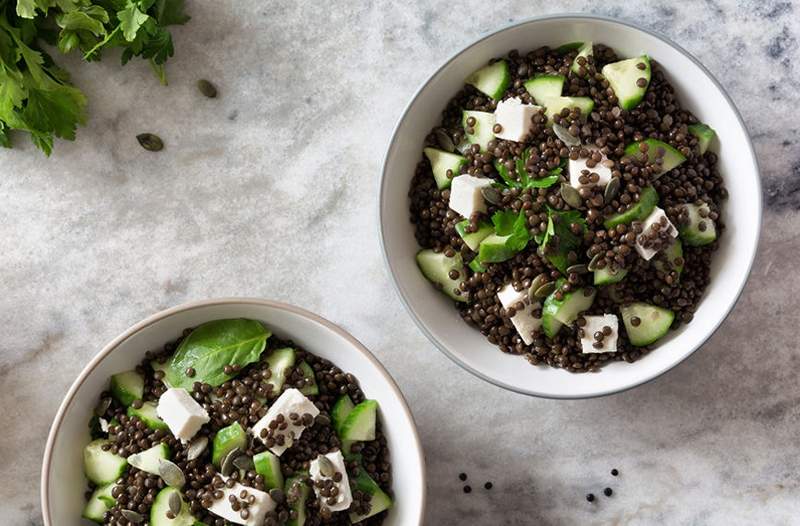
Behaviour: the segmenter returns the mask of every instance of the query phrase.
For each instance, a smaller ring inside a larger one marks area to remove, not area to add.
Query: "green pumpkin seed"
[[[604,203],[610,203],[617,195],[620,189],[621,185],[620,178],[614,176],[609,182],[606,186],[604,192]]]
[[[603,254],[602,253],[598,253],[592,258],[587,266],[587,270],[591,272],[595,271],[597,268],[598,262],[603,258]]]
[[[574,273],[579,274],[583,274],[588,272],[588,268],[587,265],[583,264],[576,264],[566,268],[566,273],[569,274]]]
[[[493,187],[489,186],[481,189],[481,192],[485,200],[494,205],[498,205],[502,204],[502,195],[500,191]]]
[[[98,417],[103,416],[107,412],[113,400],[109,397],[103,397],[99,402],[94,411]]]
[[[162,139],[158,136],[154,134],[150,133],[142,133],[136,137],[141,146],[146,150],[153,152],[161,151],[164,146]]]
[[[233,462],[241,453],[239,449],[235,448],[225,455],[222,460],[220,464],[220,471],[224,476],[228,476],[232,474],[235,468],[235,466]]]
[[[233,465],[237,468],[245,471],[254,469],[254,465],[253,461],[249,456],[245,455],[240,455],[233,460]]]
[[[200,92],[205,96],[209,98],[216,98],[217,94],[218,94],[217,89],[209,80],[202,79],[197,82],[197,86]]]
[[[540,287],[535,291],[534,296],[538,298],[543,298],[548,296],[555,291],[556,287],[556,283],[552,281],[547,283],[546,283]]]
[[[131,523],[135,524],[139,524],[144,521],[144,517],[140,514],[132,510],[125,509],[120,511],[121,515]]]
[[[204,436],[199,436],[192,440],[188,445],[186,457],[188,461],[194,460],[200,457],[200,456],[205,450],[208,444],[208,437]]]
[[[559,124],[554,123],[552,127],[555,134],[565,145],[570,146],[579,146],[581,143],[580,139],[574,136],[564,127]]]
[[[178,492],[172,492],[169,497],[168,502],[169,511],[173,513],[176,516],[180,514],[182,508],[183,502],[181,497]]]
[[[561,184],[560,193],[562,198],[570,207],[575,208],[579,208],[583,205],[583,201],[578,191],[573,187],[565,182]]]
[[[435,131],[435,135],[438,145],[445,151],[452,153],[455,151],[455,146],[449,134],[443,129],[440,128]]]
[[[533,302],[536,297],[535,294],[538,289],[549,281],[549,277],[546,273],[541,273],[534,278],[529,288],[528,295],[529,301]]]
[[[159,474],[166,484],[170,486],[178,489],[182,488],[186,481],[183,471],[174,463],[166,459],[161,458],[159,461],[159,466],[158,468]]]
[[[318,462],[321,474],[327,478],[331,478],[335,475],[336,471],[334,464],[326,457],[321,454],[318,458]]]

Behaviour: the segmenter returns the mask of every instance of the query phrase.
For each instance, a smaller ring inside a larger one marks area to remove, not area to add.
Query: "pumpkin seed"
[[[107,412],[113,400],[109,397],[103,397],[99,402],[94,411],[98,417],[103,416]]]
[[[328,478],[332,478],[336,472],[334,464],[326,457],[322,455],[318,456],[318,462],[321,474]]]
[[[561,184],[560,192],[561,196],[566,203],[573,208],[579,208],[583,205],[583,201],[578,191],[567,183],[565,182]]]
[[[602,253],[598,253],[592,258],[587,266],[587,270],[591,272],[592,272],[597,269],[597,265],[598,263],[602,258]]]
[[[172,492],[169,497],[168,502],[169,511],[175,515],[179,515],[181,511],[183,503],[181,496],[178,492]]]
[[[209,98],[214,98],[218,95],[217,89],[209,80],[202,79],[197,82],[197,86],[200,92],[205,96]]]
[[[604,192],[604,203],[610,203],[617,195],[620,189],[620,178],[614,176],[609,182],[606,186]]]
[[[535,291],[534,296],[538,298],[543,298],[548,296],[555,291],[556,287],[556,283],[552,281],[547,283],[546,283],[540,287]]]
[[[569,133],[567,129],[559,124],[553,123],[553,130],[555,134],[565,145],[570,146],[577,146],[581,144],[581,140]]]
[[[194,460],[198,458],[205,450],[207,446],[208,442],[208,437],[204,436],[199,436],[192,440],[188,445],[186,457],[188,461]]]
[[[530,301],[534,301],[535,295],[536,290],[549,281],[548,275],[544,273],[541,273],[534,278],[529,289],[528,293],[528,297]]]
[[[158,136],[154,134],[150,133],[143,133],[136,136],[137,139],[141,146],[146,150],[153,152],[161,151],[164,146],[162,139]]]
[[[452,154],[455,150],[455,146],[449,134],[443,129],[440,128],[435,131],[435,135],[438,145],[444,150]]]
[[[225,455],[222,460],[220,465],[220,469],[221,473],[225,476],[229,476],[234,470],[235,466],[233,462],[241,453],[239,449],[235,448]]]
[[[144,521],[144,517],[140,514],[132,510],[125,509],[120,511],[121,515],[131,523],[136,524],[142,523]]]
[[[588,270],[587,265],[583,264],[576,264],[566,268],[566,273],[569,274],[574,273],[579,274],[583,274],[588,272]]]
[[[493,187],[489,186],[481,188],[481,192],[485,200],[494,205],[502,205],[502,195],[500,191]]]
[[[254,463],[250,456],[244,455],[240,455],[232,461],[234,466],[239,469],[244,470],[250,470],[254,469]]]
[[[166,459],[161,458],[159,461],[159,466],[158,468],[159,474],[166,484],[172,487],[179,489],[185,484],[186,480],[184,473],[176,464]]]

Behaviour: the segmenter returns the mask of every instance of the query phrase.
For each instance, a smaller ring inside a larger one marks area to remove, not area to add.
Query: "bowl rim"
[[[130,327],[103,347],[88,363],[82,370],[67,392],[53,420],[44,451],[41,478],[40,502],[45,526],[55,525],[50,515],[49,501],[50,493],[50,469],[54,444],[63,422],[65,413],[72,403],[75,395],[89,376],[93,373],[97,366],[123,342],[143,329],[175,314],[209,306],[232,305],[259,305],[286,311],[311,321],[332,331],[344,339],[368,361],[373,365],[383,378],[393,394],[399,401],[403,412],[411,424],[411,430],[416,461],[419,468],[419,482],[422,489],[417,523],[422,525],[425,514],[427,497],[426,468],[424,453],[414,417],[405,398],[396,382],[385,367],[380,362],[359,340],[337,325],[323,317],[307,310],[287,303],[260,298],[244,297],[226,297],[187,302],[155,313]]]
[[[763,191],[758,160],[752,141],[751,135],[735,103],[723,86],[705,66],[689,52],[662,33],[631,22],[608,16],[579,13],[560,13],[530,17],[508,23],[495,30],[485,33],[454,53],[431,73],[418,87],[397,120],[387,145],[378,182],[378,229],[381,251],[385,266],[390,276],[393,288],[418,328],[441,352],[462,369],[487,382],[503,389],[516,393],[539,398],[562,400],[593,399],[624,392],[655,380],[689,358],[709,340],[725,320],[739,300],[752,271],[760,240],[763,220]],[[480,43],[508,30],[534,22],[549,21],[553,20],[566,22],[577,21],[597,21],[621,25],[660,40],[697,66],[700,70],[718,89],[731,109],[744,133],[746,145],[756,175],[755,182],[759,197],[757,203],[756,234],[751,247],[745,275],[733,299],[713,326],[688,354],[661,370],[630,385],[608,389],[588,395],[557,395],[516,387],[491,377],[465,363],[432,335],[406,298],[407,293],[398,278],[394,267],[387,254],[384,210],[382,206],[390,154],[398,138],[399,129],[414,104],[435,77],[456,59]]]

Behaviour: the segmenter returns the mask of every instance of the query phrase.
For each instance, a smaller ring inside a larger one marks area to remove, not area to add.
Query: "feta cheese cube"
[[[675,226],[671,223],[663,209],[656,207],[650,215],[644,220],[642,232],[637,236],[635,247],[637,251],[645,260],[649,260],[657,253],[671,244],[673,239],[678,236],[678,231]]]
[[[535,105],[523,104],[520,99],[515,97],[499,102],[494,113],[496,124],[501,125],[501,131],[496,133],[495,136],[500,139],[519,142],[529,133],[532,123],[532,117],[538,111],[544,110],[543,108]]]
[[[577,189],[585,187],[589,187],[597,185],[602,187],[606,186],[612,177],[612,172],[610,168],[602,164],[607,160],[607,156],[603,155],[601,161],[590,169],[587,165],[588,158],[580,158],[576,160],[569,159],[568,164],[568,168],[570,180],[570,185]],[[588,180],[594,172],[600,177],[597,182],[587,181],[585,184],[580,181],[581,175],[585,175]]]
[[[322,506],[334,512],[339,511],[343,511],[349,508],[352,502],[352,497],[347,472],[341,451],[338,450],[324,455],[320,455],[310,463],[309,472],[315,492]],[[325,457],[333,467],[334,471],[340,473],[342,477],[338,483],[333,480],[333,473],[328,476],[321,473],[320,458]],[[335,502],[329,502],[327,498],[321,496],[322,487],[319,485],[330,485],[336,487],[338,491],[336,497],[331,497]]]
[[[183,388],[170,388],[160,396],[156,410],[159,417],[166,423],[173,435],[184,443],[192,439],[202,426],[210,420],[209,415],[201,405]]]
[[[540,307],[540,302],[529,303],[527,291],[516,291],[510,282],[498,292],[497,296],[503,307],[507,309],[522,301],[525,307],[521,310],[517,310],[515,314],[510,320],[525,344],[530,345],[533,341],[532,333],[541,326],[542,320],[533,316],[532,312]]]
[[[237,482],[229,489],[226,484],[219,490],[223,492],[223,497],[220,499],[214,499],[212,504],[208,511],[232,523],[248,526],[261,526],[264,522],[266,514],[276,508],[276,504],[268,494],[255,488],[247,487]],[[241,504],[245,503],[251,495],[255,498],[255,501],[247,507],[248,515],[246,519],[242,518],[241,511],[235,511],[232,507],[232,503],[230,497],[233,496]],[[241,498],[241,491],[248,492],[244,499]],[[228,477],[220,475],[223,481],[227,481]]]
[[[280,456],[300,437],[306,426],[303,422],[306,414],[310,415],[313,420],[320,412],[314,404],[297,389],[291,388],[285,390],[272,404],[265,415],[250,430],[252,434],[266,444],[273,453]],[[280,422],[273,428],[268,427],[272,421]],[[293,420],[289,417],[294,413],[299,417]],[[266,436],[262,436],[262,430],[266,430]]]
[[[580,338],[582,349],[582,353],[592,353],[617,352],[618,328],[618,319],[616,315],[610,314],[603,315],[586,315],[581,317],[587,322],[579,331]],[[610,328],[610,334],[604,335],[597,348],[593,345],[599,341],[595,339],[595,333],[599,332],[603,333],[606,327]]]
[[[493,183],[492,179],[475,177],[470,175],[464,174],[453,178],[450,190],[449,207],[467,219],[475,212],[487,212],[487,207],[482,192],[482,188],[489,187]]]

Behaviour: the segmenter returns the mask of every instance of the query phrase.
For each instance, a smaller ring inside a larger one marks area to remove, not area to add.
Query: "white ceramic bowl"
[[[90,440],[87,425],[100,392],[106,388],[111,374],[133,368],[142,358],[146,350],[159,348],[166,342],[178,336],[183,329],[216,319],[241,317],[260,320],[278,336],[293,340],[300,346],[315,354],[331,361],[343,370],[354,374],[368,397],[378,400],[382,421],[392,456],[395,504],[386,521],[387,526],[422,525],[425,500],[425,475],[423,454],[412,416],[398,387],[384,368],[364,346],[336,325],[303,309],[276,302],[254,299],[218,299],[186,304],[156,314],[133,326],[106,346],[84,369],[71,387],[54,420],[47,443],[43,461],[41,501],[45,526],[77,526],[87,524],[80,518],[86,485],[82,469],[82,449]]]
[[[761,220],[762,195],[756,158],[744,124],[732,101],[711,74],[687,52],[663,36],[618,20],[592,16],[563,15],[538,18],[519,23],[483,37],[452,57],[427,80],[413,97],[397,125],[385,158],[380,188],[380,234],[386,261],[400,296],[419,327],[446,355],[473,374],[506,389],[537,396],[557,398],[580,398],[606,395],[633,387],[653,379],[681,362],[708,339],[733,307],[746,281],[756,252]],[[529,366],[522,357],[503,354],[478,332],[464,323],[448,298],[434,290],[417,269],[414,258],[418,249],[409,220],[409,184],[421,155],[424,137],[439,121],[447,102],[462,86],[468,74],[512,49],[523,52],[545,45],[556,46],[567,42],[588,40],[609,45],[622,56],[630,57],[645,52],[661,64],[683,104],[716,130],[719,138],[715,147],[720,156],[720,168],[730,195],[723,212],[726,228],[713,262],[711,283],[691,323],[660,341],[657,349],[635,363],[616,362],[604,367],[600,373],[575,375],[559,369]]]

